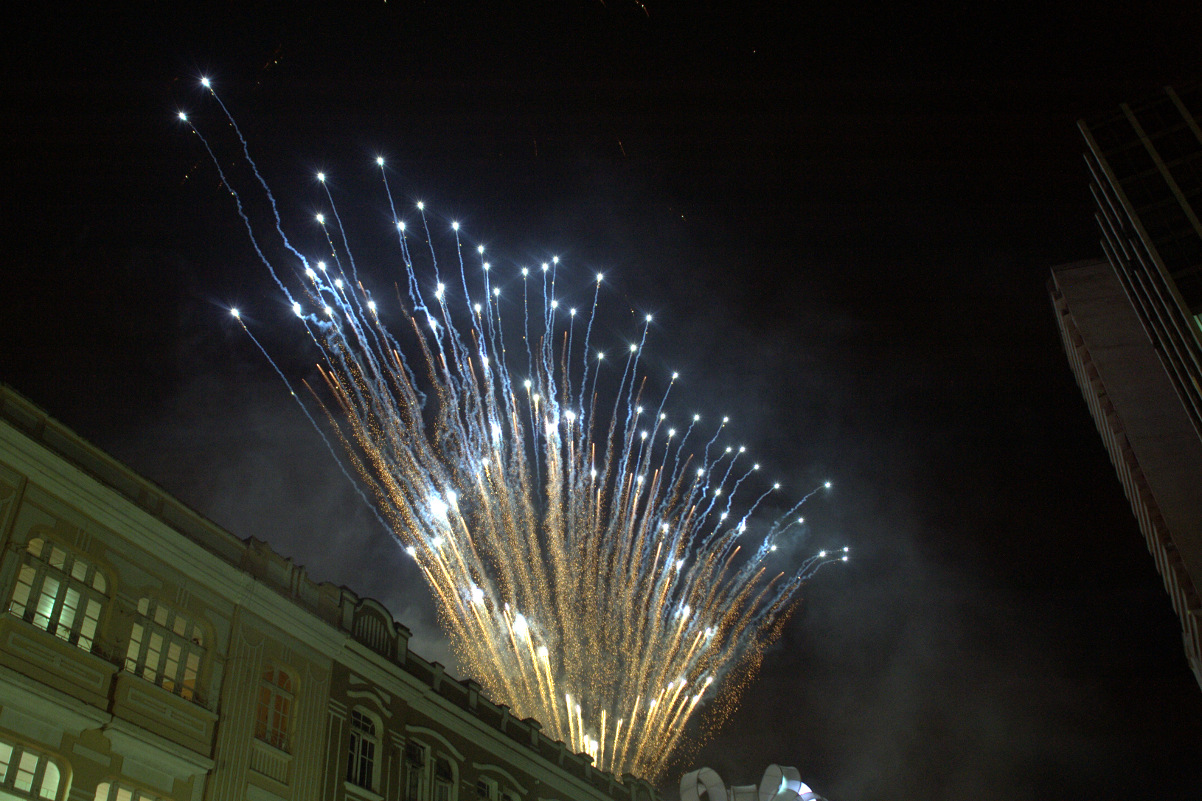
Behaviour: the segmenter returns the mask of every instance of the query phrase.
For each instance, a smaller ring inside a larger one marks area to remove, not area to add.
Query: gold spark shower
[[[724,445],[727,420],[711,424],[696,414],[674,422],[669,399],[679,377],[645,375],[642,359],[652,321],[648,315],[620,354],[602,352],[592,338],[604,276],[575,279],[557,257],[534,267],[509,270],[491,266],[483,246],[466,245],[458,223],[449,224],[446,276],[424,204],[398,214],[383,159],[378,159],[383,192],[395,223],[395,262],[408,302],[386,301],[393,277],[360,273],[323,174],[318,175],[326,210],[313,221],[324,243],[321,259],[304,255],[287,237],[276,203],[231,115],[206,81],[270,210],[269,249],[209,143],[182,112],[179,117],[196,133],[234,199],[253,246],[295,314],[298,329],[320,347],[320,370],[332,401],[320,401],[352,465],[400,544],[419,567],[438,603],[440,618],[463,669],[517,716],[537,718],[545,733],[590,756],[601,770],[657,778],[699,705],[759,661],[803,582],[825,563],[847,559],[847,549],[816,554],[782,568],[774,551],[805,522],[797,514],[813,489],[776,521],[751,526],[756,509],[781,488],[750,479],[760,471],[741,447]],[[578,308],[560,300],[565,281],[588,288]],[[745,482],[764,488],[745,498],[738,494]],[[616,389],[601,372],[621,372]]]

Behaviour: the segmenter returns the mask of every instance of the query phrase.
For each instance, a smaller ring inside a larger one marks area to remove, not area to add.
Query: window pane
[[[32,788],[35,771],[37,765],[38,759],[35,754],[28,752],[21,753],[21,755],[14,784],[15,789],[27,792]]]
[[[59,581],[55,578],[47,576],[44,580],[41,593],[37,603],[37,608],[33,620],[34,624],[43,629],[48,629],[54,613],[54,609],[60,585]]]
[[[67,638],[75,622],[77,612],[80,601],[80,594],[77,588],[69,587],[65,593],[56,628],[56,632],[63,640]]]
[[[22,565],[10,608],[13,613],[19,616],[24,616],[37,572],[31,565]]]
[[[47,759],[40,794],[43,799],[54,799],[57,794],[60,778],[60,774],[57,765]]]

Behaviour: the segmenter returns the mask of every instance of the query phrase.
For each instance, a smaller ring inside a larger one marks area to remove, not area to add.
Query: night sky
[[[622,345],[635,329],[631,314],[655,313],[648,370],[680,371],[677,412],[731,415],[733,435],[792,488],[834,479],[835,491],[814,501],[810,547],[850,544],[855,559],[818,575],[740,709],[692,761],[716,768],[729,783],[755,783],[769,762],[789,764],[831,801],[967,799],[1198,799],[1202,782],[1202,694],[1187,668],[1176,618],[1061,350],[1045,285],[1050,265],[1100,255],[1076,122],[1200,75],[1202,7],[1189,2],[1124,5],[977,3],[831,5],[594,0],[392,3],[166,4],[138,12],[39,4],[9,30],[2,96],[4,282],[0,287],[0,378],[75,430],[237,535],[259,537],[324,579],[383,600],[414,633],[418,653],[452,664],[416,570],[360,501],[267,364],[227,313],[236,304],[290,378],[312,378],[316,353],[298,338],[199,142],[174,119],[180,109],[220,136],[219,108],[196,85],[207,74],[236,116],[292,230],[303,231],[320,200],[312,174],[325,169],[362,263],[390,270],[382,233],[389,219],[373,157],[388,156],[394,189],[520,265],[558,253],[583,287],[598,268],[607,272],[601,339]]]

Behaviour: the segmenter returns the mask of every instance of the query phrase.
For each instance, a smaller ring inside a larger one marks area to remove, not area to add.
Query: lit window
[[[347,780],[353,784],[368,789],[375,789],[375,757],[378,741],[376,726],[373,720],[358,709],[353,709],[350,714],[351,730]]]
[[[269,663],[265,669],[260,684],[255,730],[256,737],[281,750],[288,750],[287,736],[289,720],[293,698],[293,683],[291,677],[284,671]]]
[[[58,798],[61,775],[58,765],[46,755],[5,741],[0,741],[0,799],[48,799],[52,801]]]
[[[107,782],[103,782],[98,785],[94,799],[96,801],[162,801],[159,797],[122,784]]]
[[[198,674],[205,653],[203,635],[199,626],[156,601],[144,597],[137,606],[141,618],[132,625],[124,669],[188,700],[196,699]]]
[[[36,538],[29,542],[17,579],[8,609],[10,613],[85,650],[91,650],[105,602],[107,585],[104,575],[89,563],[51,542]]]

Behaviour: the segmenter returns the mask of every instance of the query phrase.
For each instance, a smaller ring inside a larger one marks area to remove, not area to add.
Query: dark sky
[[[38,5],[11,31],[0,92],[4,183],[0,379],[237,535],[261,537],[323,578],[381,599],[415,632],[418,651],[448,661],[418,575],[361,504],[267,365],[225,311],[237,303],[289,375],[304,378],[316,358],[296,342],[210,163],[173,116],[182,107],[220,136],[219,110],[195,85],[207,73],[236,115],[289,220],[300,224],[318,203],[312,173],[328,170],[353,238],[373,261],[373,229],[386,215],[372,158],[388,154],[395,188],[521,262],[555,251],[584,274],[605,269],[611,308],[655,312],[652,366],[681,370],[687,404],[709,414],[730,414],[752,453],[798,487],[833,477],[837,489],[814,507],[814,546],[849,542],[857,558],[818,576],[739,710],[696,757],[732,783],[754,783],[769,762],[792,764],[829,799],[1197,799],[1202,785],[1202,695],[1187,668],[1176,619],[1059,346],[1045,284],[1050,265],[1099,255],[1076,122],[1199,75],[1202,11],[1196,3],[1097,4],[844,4],[629,2],[167,4],[137,11]],[[629,328],[618,314],[603,333],[617,341]]]

